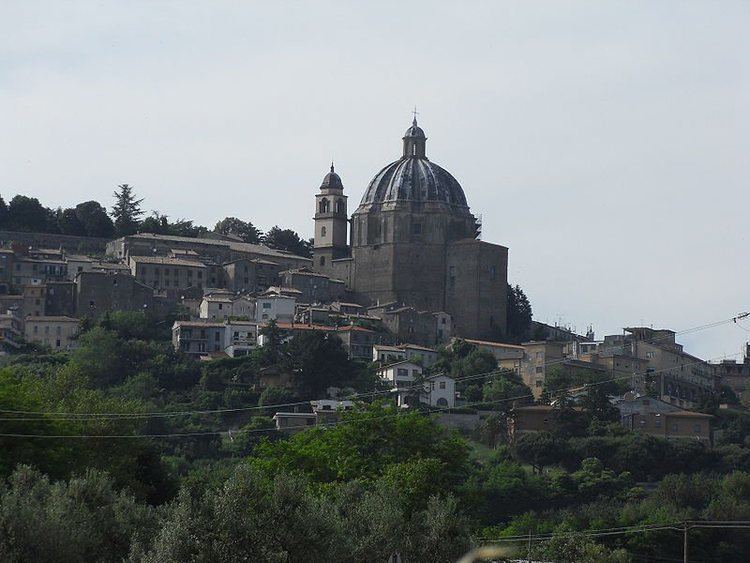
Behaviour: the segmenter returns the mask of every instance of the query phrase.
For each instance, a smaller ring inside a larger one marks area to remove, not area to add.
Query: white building
[[[236,357],[246,355],[254,348],[258,346],[258,324],[251,321],[227,321],[224,336],[224,350],[230,357]]]
[[[413,387],[415,380],[422,376],[423,370],[422,366],[407,360],[404,360],[381,367],[378,371],[380,378],[388,382],[392,387],[399,388]]]
[[[397,397],[397,403],[399,407],[407,407],[414,404],[415,400],[432,407],[454,408],[455,404],[455,381],[451,378],[442,374],[426,376],[422,381],[423,368],[419,365],[406,359],[383,367],[378,372],[379,376],[392,386]],[[422,379],[421,389],[418,381]]]
[[[243,318],[248,320],[255,319],[255,300],[246,296],[237,296],[230,293],[232,292],[213,292],[204,296],[199,308],[199,314],[200,318],[214,321],[219,320],[226,320],[230,318]]]
[[[256,309],[255,318],[257,322],[267,323],[272,320],[282,323],[291,323],[294,318],[296,300],[292,297],[281,295],[266,295],[257,298],[255,306]]]
[[[216,320],[225,320],[232,315],[232,301],[230,295],[224,292],[219,293],[211,293],[204,296],[199,308],[199,318],[215,321]]]
[[[390,364],[402,360],[406,360],[406,351],[401,347],[385,345],[373,345],[373,353],[372,362],[379,362],[382,364]]]

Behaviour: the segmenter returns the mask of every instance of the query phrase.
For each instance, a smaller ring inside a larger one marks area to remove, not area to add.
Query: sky
[[[350,200],[351,213],[375,172],[400,156],[401,139],[416,104],[419,122],[426,132],[428,157],[450,171],[461,183],[473,212],[483,219],[483,239],[509,247],[509,281],[525,289],[537,320],[568,325],[582,332],[591,324],[598,337],[635,325],[681,330],[727,319],[750,309],[749,211],[750,135],[750,2],[637,1],[349,2],[96,1],[84,2],[5,0],[0,3],[0,194],[7,201],[18,193],[39,198],[47,207],[70,206],[94,198],[109,207],[116,184],[132,183],[146,208],[211,227],[224,216],[237,216],[265,229],[277,224],[311,237],[314,195],[333,158]],[[737,354],[750,336],[750,319],[678,337],[688,351],[710,360]]]

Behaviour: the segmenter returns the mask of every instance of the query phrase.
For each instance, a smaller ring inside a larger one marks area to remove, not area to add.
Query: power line
[[[212,435],[216,436],[226,434],[230,431],[235,434],[248,434],[278,432],[284,432],[284,430],[275,428],[265,429],[246,429],[172,433],[150,434],[110,434],[92,435],[78,434],[60,435],[17,433],[0,433],[0,437],[25,438],[45,438],[62,439],[66,438],[93,439],[103,438],[118,439],[149,438],[190,437]],[[534,398],[533,393],[519,396],[506,398],[490,401],[478,401],[466,404],[459,408],[475,406],[497,404],[525,399]],[[391,418],[402,414],[401,412],[362,420],[342,420],[329,423],[319,424],[315,427],[322,428],[343,424],[363,423],[384,418]],[[616,381],[630,379],[632,374],[588,384],[588,388]],[[416,412],[422,414],[431,414],[453,410],[457,407],[437,407]],[[673,369],[671,368],[665,368],[648,373],[653,374]],[[581,388],[576,387],[564,390],[570,392]],[[692,363],[703,363],[702,359]],[[37,421],[46,419],[33,419]]]

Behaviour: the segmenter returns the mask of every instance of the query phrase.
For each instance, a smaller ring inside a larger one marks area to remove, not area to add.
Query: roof
[[[221,328],[225,326],[223,322],[221,323],[205,321],[195,320],[188,321],[180,320],[176,320],[173,325],[173,329],[180,327],[189,327],[212,328]]]
[[[401,360],[396,362],[386,365],[381,368],[381,371],[398,365],[407,364],[413,365],[420,368],[420,369],[423,367],[410,360]]]
[[[273,419],[284,417],[287,418],[316,418],[318,414],[314,413],[309,413],[287,412],[278,412],[274,414]]]
[[[229,297],[228,296],[224,296],[204,295],[203,300],[211,302],[233,303],[232,302],[233,300]]]
[[[26,323],[33,322],[63,322],[78,323],[81,321],[77,318],[65,316],[28,316],[24,319]]]
[[[676,417],[693,418],[713,418],[713,415],[697,412],[692,411],[680,410],[681,411],[669,412],[663,414],[667,417],[673,417],[678,416]]]
[[[524,348],[523,346],[511,344],[489,341],[478,340],[470,339],[461,339],[465,341],[472,344],[496,347],[510,348],[523,350]]]
[[[374,333],[375,331],[362,327],[354,325],[348,325],[343,327],[338,327],[336,330],[339,332],[359,332]]]
[[[550,412],[556,409],[556,407],[549,405],[531,405],[529,406],[524,406],[514,407],[512,411],[519,412]],[[580,407],[572,407],[573,410],[578,411],[584,410]]]
[[[206,264],[196,260],[191,260],[179,258],[148,256],[131,256],[130,260],[137,263],[154,264],[164,265],[181,266],[202,268],[206,268]]]
[[[380,203],[398,201],[426,201],[444,203],[460,212],[467,213],[468,209],[465,195],[458,181],[446,170],[429,160],[423,152],[425,136],[423,131],[414,123],[405,136],[404,148],[406,153],[406,138],[421,139],[416,144],[422,146],[422,150],[415,153],[405,154],[399,159],[387,165],[378,172],[367,187],[360,203],[360,207]]]
[[[149,233],[139,233],[122,238],[134,238],[148,240],[161,240],[167,242],[171,241],[216,246],[223,246],[235,251],[251,253],[273,257],[288,258],[310,261],[310,259],[302,256],[296,255],[290,252],[271,248],[264,245],[241,242],[237,241],[208,238],[198,238],[167,235],[161,235]]]
[[[335,172],[333,162],[330,168],[330,172],[326,174],[320,187],[321,190],[326,189],[330,189],[343,190],[343,185],[340,176]]]
[[[402,349],[403,348],[407,348],[411,349],[427,351],[435,353],[437,353],[438,352],[434,349],[429,347],[421,346],[420,345],[405,343],[407,344],[401,344]]]
[[[375,344],[373,347],[374,349],[395,351],[404,352],[401,347],[388,345]]]

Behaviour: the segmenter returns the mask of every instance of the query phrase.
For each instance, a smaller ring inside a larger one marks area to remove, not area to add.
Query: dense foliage
[[[526,537],[553,537],[550,541],[532,541],[531,555],[538,560],[593,562],[657,561],[681,558],[681,522],[696,520],[750,520],[750,417],[744,411],[715,411],[723,436],[712,450],[695,441],[667,441],[624,429],[595,385],[574,410],[567,399],[556,402],[554,432],[530,434],[508,443],[508,414],[513,405],[529,403],[529,389],[512,373],[496,370],[492,356],[462,341],[441,352],[436,369],[456,377],[461,394],[472,397],[462,412],[483,412],[480,429],[462,434],[446,430],[424,411],[400,412],[380,389],[371,367],[349,360],[337,340],[308,334],[283,341],[272,324],[266,331],[271,344],[247,357],[199,362],[172,350],[167,323],[144,314],[116,312],[82,326],[76,350],[65,354],[43,351],[5,356],[0,371],[0,557],[4,561],[384,561],[396,551],[408,562],[454,561],[484,538],[525,538],[508,544],[528,556]],[[371,400],[333,425],[314,427],[294,435],[276,433],[271,416],[278,410],[305,409],[329,387],[353,388]],[[691,559],[709,561],[742,561],[750,547],[750,536],[742,529],[691,529]],[[596,537],[594,530],[674,523],[673,529]],[[569,382],[589,381],[590,373],[551,373],[549,392],[559,394]]]

